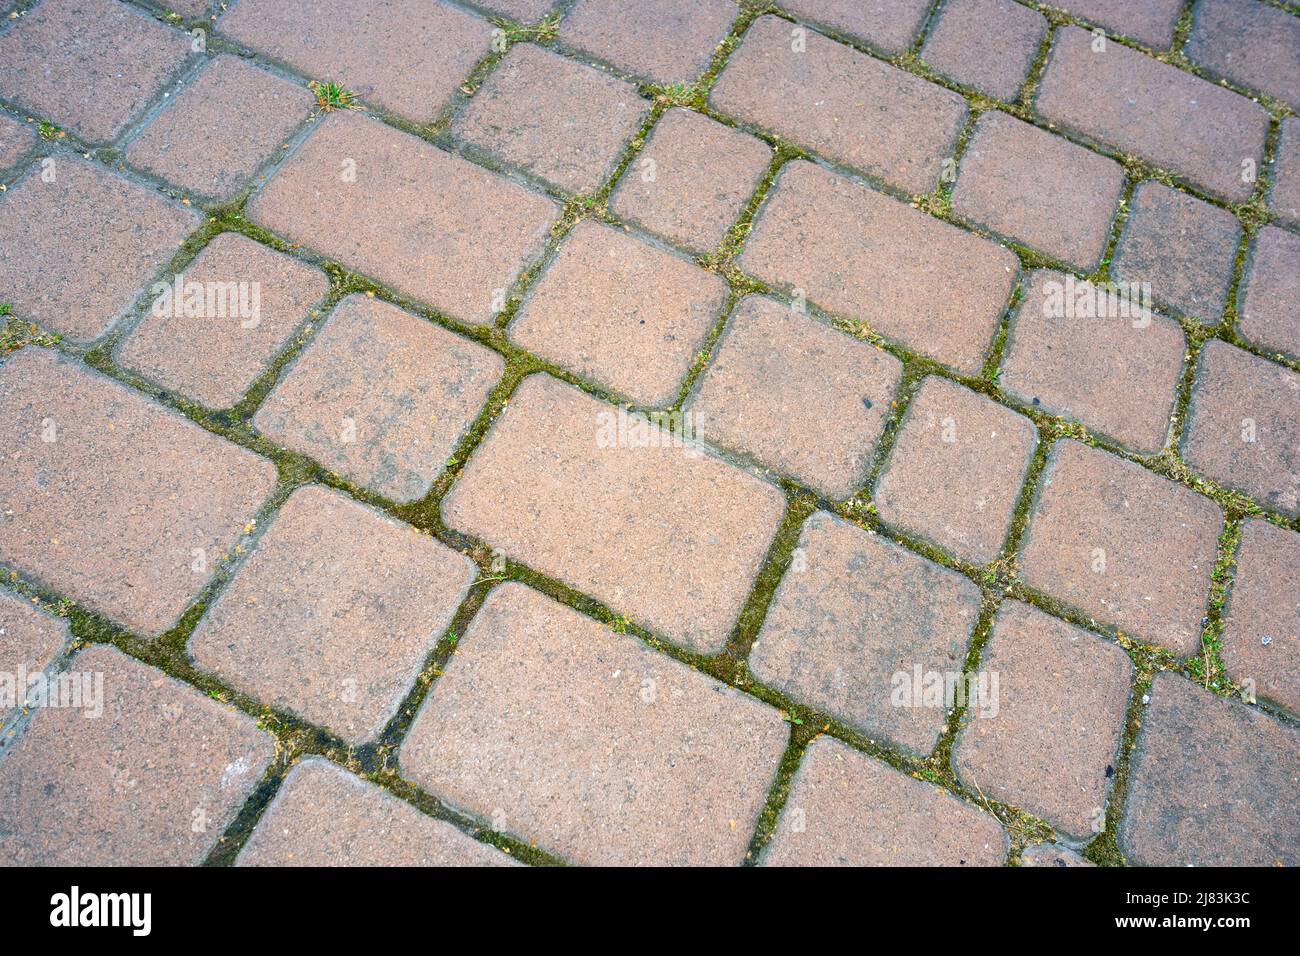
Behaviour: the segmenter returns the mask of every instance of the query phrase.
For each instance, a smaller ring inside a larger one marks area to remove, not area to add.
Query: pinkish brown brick
[[[942,7],[938,20],[921,51],[922,58],[934,69],[989,96],[1008,102],[1015,100],[1047,31],[1048,22],[1042,14],[1009,0],[951,0]]]
[[[782,4],[783,9],[807,21],[866,44],[889,55],[900,53],[909,47],[921,28],[931,7],[930,0],[801,0],[786,0]]]
[[[1289,117],[1282,121],[1280,137],[1277,152],[1273,186],[1269,198],[1270,209],[1282,222],[1294,226],[1300,226],[1300,119]]]
[[[1237,569],[1224,622],[1222,657],[1229,676],[1239,684],[1250,679],[1257,696],[1279,704],[1300,715],[1300,596],[1295,585],[1300,579],[1300,535],[1257,519],[1244,523],[1237,560]]]
[[[1244,337],[1262,347],[1300,358],[1300,236],[1274,226],[1266,226],[1258,234],[1254,242],[1246,276],[1238,320],[1238,329]]]
[[[1021,855],[1020,862],[1021,867],[1095,867],[1095,865],[1070,848],[1057,844],[1037,844],[1024,850]]]
[[[37,136],[31,125],[0,111],[0,174],[17,167],[21,160],[25,158],[37,143]]]
[[[1185,55],[1200,67],[1295,107],[1300,107],[1300,21],[1291,11],[1252,0],[1198,0],[1193,10],[1193,26],[1184,50]]]
[[[660,84],[692,84],[708,67],[715,49],[727,34],[740,9],[730,0],[643,0],[632,5],[617,0],[578,0],[560,25],[561,40],[617,67]]]
[[[1184,4],[1184,0],[1089,0],[1055,0],[1052,5],[1122,35],[1126,35],[1158,50],[1167,50],[1172,43],[1176,24]]]
[[[0,681],[0,728],[4,725],[16,707],[21,707],[27,699],[28,683],[19,675],[39,673],[49,665],[69,641],[67,623],[46,613],[31,602],[7,591],[0,591],[0,673],[5,679]]]

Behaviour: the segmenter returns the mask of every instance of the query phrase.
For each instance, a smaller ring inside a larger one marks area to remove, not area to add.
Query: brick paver
[[[733,0],[640,0],[635,5],[616,0],[579,0],[561,23],[560,39],[620,68],[660,84],[692,84],[708,67],[714,50],[727,34],[739,11]]]
[[[873,739],[881,739],[920,754],[928,754],[939,738],[949,708],[941,701],[926,701],[916,692],[928,673],[960,672],[981,599],[978,588],[964,577],[827,513],[817,512],[805,524],[799,543],[801,554],[782,580],[750,657],[750,668],[760,681],[792,697],[797,702],[828,713]]]
[[[1020,866],[1025,867],[1093,867],[1096,866],[1071,849],[1057,844],[1037,844],[1022,851]]]
[[[532,23],[542,20],[556,4],[553,0],[477,0],[477,5],[495,13],[500,13],[524,23]]]
[[[1047,32],[1048,22],[1042,14],[1009,0],[950,0],[943,8],[921,51],[922,59],[935,70],[996,99],[1010,102],[1015,100]]]
[[[16,169],[37,143],[37,135],[32,125],[0,111],[0,174]]]
[[[929,784],[907,776],[830,738],[822,737],[809,746],[762,862],[770,866],[997,866],[1002,864],[1010,846],[1005,832],[992,817]]]
[[[1112,624],[1133,638],[1164,646],[1184,657],[1199,649],[1200,623],[1207,602],[1223,515],[1213,501],[1118,457],[1072,440],[1059,443],[1051,454],[1043,480],[1043,488],[1033,510],[1022,556],[1023,579],[1029,586],[1078,608],[1104,624]]]
[[[1300,786],[1300,732],[1240,703],[1214,696],[1181,677],[1163,673],[1156,676],[1129,776],[1129,794],[1119,844],[1131,861],[1143,865],[1275,866],[1300,864],[1300,820],[1292,800],[1285,798]]]
[[[727,297],[727,284],[720,276],[608,226],[586,220],[575,228],[509,328],[513,342],[552,362],[599,382],[643,406],[671,406],[695,356],[718,318]]]
[[[1088,20],[1116,33],[1131,37],[1158,50],[1168,49],[1172,42],[1176,24],[1181,13],[1184,0],[1089,0],[1058,0],[1051,5]]]
[[[746,272],[787,290],[802,290],[810,301],[829,310],[867,323],[873,330],[962,371],[977,374],[1009,297],[1019,263],[1009,250],[936,219],[869,188],[808,162],[794,162],[785,167],[763,208],[739,263]]]
[[[1291,12],[1252,0],[1197,0],[1193,12],[1193,27],[1183,52],[1190,60],[1203,68],[1296,107],[1300,106],[1300,19]]]
[[[1269,199],[1270,210],[1283,222],[1293,226],[1300,226],[1300,119],[1289,117],[1282,121],[1277,153],[1274,180]]]
[[[996,559],[1009,531],[1019,492],[1038,438],[1032,422],[995,402],[939,377],[926,378],[910,407],[896,443],[872,495],[882,519],[927,538],[972,564],[986,564]]]
[[[450,314],[469,323],[486,324],[501,309],[505,294],[529,260],[538,255],[558,211],[553,203],[513,183],[395,129],[351,113],[330,115],[249,203],[248,214],[253,221]]]
[[[1300,235],[1273,226],[1266,226],[1258,234],[1254,242],[1244,282],[1237,328],[1245,338],[1261,346],[1300,358],[1300,316],[1295,308],[1300,302]]]
[[[198,428],[183,417],[146,400],[139,393],[44,349],[28,348],[8,358],[0,369],[0,442],[6,462],[0,473],[0,497],[4,510],[0,526],[0,560],[146,636],[157,636],[172,626],[205,585],[273,487],[277,475],[273,464]]]
[[[215,846],[276,753],[273,737],[258,729],[251,718],[110,647],[99,646],[77,654],[67,668],[85,689],[80,707],[41,707],[0,764],[0,865],[128,866],[197,865]]]
[[[1213,339],[1202,350],[1183,443],[1184,457],[1193,468],[1205,476],[1253,496],[1264,506],[1293,516],[1300,515],[1300,424],[1295,412],[1300,398],[1300,374]]]
[[[784,496],[773,486],[683,444],[682,433],[646,427],[616,409],[546,376],[534,376],[523,382],[443,503],[443,516],[451,527],[479,536],[508,555],[588,593],[672,641],[702,652],[719,651],[725,642],[784,511]]]
[[[944,159],[951,155],[966,111],[964,99],[956,94],[806,29],[803,50],[791,38],[791,23],[771,16],[761,18],[752,25],[711,91],[710,102],[718,110],[912,193],[926,193],[936,185]]]
[[[1240,684],[1250,679],[1257,696],[1280,704],[1300,715],[1300,602],[1294,584],[1300,580],[1300,535],[1260,520],[1250,520],[1244,524],[1237,560],[1237,570],[1224,623],[1222,658],[1229,676]]]
[[[304,352],[291,365],[255,416],[254,425],[268,437],[397,502],[412,501],[424,497],[505,369],[500,355],[387,303],[356,294],[342,301]]]
[[[21,675],[31,675],[46,668],[67,643],[69,636],[67,624],[34,606],[31,602],[7,591],[0,591],[0,674],[6,675],[0,682],[0,726],[26,701],[29,685]]]
[[[931,5],[928,0],[818,0],[786,0],[781,5],[785,10],[801,18],[847,36],[890,55],[903,52],[920,31]]]
[[[777,711],[514,582],[503,586],[489,597],[426,703],[400,753],[401,769],[420,785],[480,818],[576,862],[599,864],[740,864],[787,742],[787,728]],[[471,735],[460,730],[467,719],[478,729]]]

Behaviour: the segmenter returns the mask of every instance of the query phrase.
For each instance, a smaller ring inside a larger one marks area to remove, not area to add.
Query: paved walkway
[[[1274,0],[870,0],[473,0],[232,0],[0,2],[0,574],[0,863],[230,863],[1139,865],[1300,864],[1300,8]]]

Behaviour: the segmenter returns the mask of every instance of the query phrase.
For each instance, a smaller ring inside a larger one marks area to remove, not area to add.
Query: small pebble
[[[1261,637],[1261,646],[1268,646],[1272,643],[1273,637],[1265,635]]]

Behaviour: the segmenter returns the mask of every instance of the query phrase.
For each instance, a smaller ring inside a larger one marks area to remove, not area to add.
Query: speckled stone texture
[[[28,686],[19,684],[18,673],[33,674],[47,667],[70,639],[67,623],[40,609],[30,601],[10,592],[0,590],[0,673],[8,675],[7,680],[0,680],[0,728],[24,703]],[[8,742],[0,740],[0,747]]]
[[[715,49],[728,32],[739,11],[733,0],[640,0],[632,5],[620,0],[578,0],[561,24],[559,37],[562,41],[631,73],[664,85],[681,84],[690,85],[707,69]]]
[[[555,5],[554,0],[476,0],[476,5],[492,12],[502,14],[524,23],[532,23],[542,20],[551,10]]]
[[[1300,107],[1300,20],[1292,12],[1252,0],[1197,0],[1193,10],[1193,27],[1183,52],[1191,61],[1211,72],[1225,77],[1240,85],[1268,95],[1295,108]]]
[[[782,5],[783,9],[805,20],[864,43],[884,53],[891,55],[903,52],[919,32],[930,9],[929,0],[787,0]]]
[[[5,173],[16,168],[37,143],[37,136],[34,125],[24,122],[17,117],[0,111],[0,173]]]
[[[950,0],[941,8],[936,24],[931,30],[921,51],[922,59],[935,70],[996,99],[1012,103],[1025,80],[1047,30],[1048,22],[1041,13],[1010,0]]]
[[[1115,33],[1131,37],[1157,50],[1167,50],[1172,43],[1176,24],[1183,6],[1183,0],[1072,0],[1059,0],[1052,5],[1097,24]]]
[[[1238,329],[1244,337],[1260,346],[1300,358],[1300,236],[1275,226],[1265,226],[1258,234],[1253,244],[1245,278],[1238,317]]]
[[[1037,844],[1024,850],[1021,855],[1020,862],[1021,867],[1094,867],[1095,865],[1070,848],[1055,844]]]
[[[1300,226],[1300,119],[1289,117],[1282,121],[1272,188],[1269,197],[1269,209],[1282,221],[1293,226]]]

